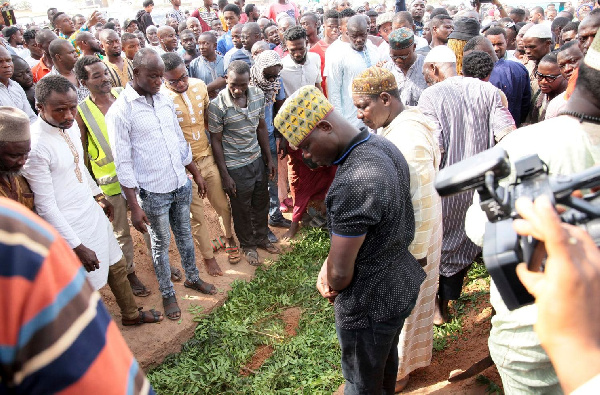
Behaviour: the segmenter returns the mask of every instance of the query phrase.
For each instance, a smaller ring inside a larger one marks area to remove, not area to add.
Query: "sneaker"
[[[291,220],[289,220],[283,217],[282,217],[277,220],[275,220],[269,219],[268,224],[273,227],[290,228],[291,224]]]
[[[279,240],[275,234],[269,229],[268,230],[268,239],[270,243],[277,243]]]

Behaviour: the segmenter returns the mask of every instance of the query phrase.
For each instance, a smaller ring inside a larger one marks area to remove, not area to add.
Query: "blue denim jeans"
[[[163,298],[176,294],[172,283],[169,256],[169,247],[172,230],[181,259],[181,263],[187,280],[193,283],[199,279],[199,272],[196,266],[195,257],[194,243],[191,231],[190,212],[190,206],[192,198],[192,187],[190,179],[185,185],[169,193],[155,193],[140,189],[139,195],[141,207],[145,213],[150,223],[148,229],[151,240],[152,259],[160,290]]]
[[[274,178],[272,181],[269,177],[268,185],[269,197],[270,201],[269,210],[269,219],[273,221],[278,221],[282,219],[283,215],[280,210],[280,201],[278,197],[278,178],[277,173],[278,165],[278,158],[276,150],[271,150],[271,154],[275,167],[276,173]]]
[[[344,395],[371,394],[394,394],[398,364],[398,354],[397,347],[400,333],[407,315],[403,315],[381,322],[370,321],[370,326],[364,329],[350,330],[342,329],[336,325],[337,336],[341,347],[342,356],[341,360],[343,375],[346,381]]]

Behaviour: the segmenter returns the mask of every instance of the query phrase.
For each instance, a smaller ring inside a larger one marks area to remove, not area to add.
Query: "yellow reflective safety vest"
[[[88,130],[88,141],[87,150],[91,165],[93,175],[104,194],[108,196],[112,196],[121,193],[121,188],[118,179],[111,149],[109,142],[104,115],[88,96],[85,100],[78,105],[78,111]],[[117,98],[124,88],[112,88],[111,93]]]

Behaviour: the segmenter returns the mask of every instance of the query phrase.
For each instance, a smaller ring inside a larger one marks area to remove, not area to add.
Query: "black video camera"
[[[441,197],[476,189],[480,197],[480,206],[487,216],[489,221],[486,225],[483,246],[483,256],[486,267],[497,287],[507,307],[512,310],[534,302],[533,296],[529,294],[516,275],[516,266],[521,262],[527,262],[531,270],[543,271],[543,265],[535,267],[532,259],[537,242],[533,237],[521,237],[513,230],[512,220],[519,217],[515,209],[515,201],[520,197],[527,197],[533,200],[539,196],[546,195],[554,205],[560,204],[571,208],[560,216],[562,221],[584,228],[596,242],[600,246],[600,201],[594,202],[600,193],[590,194],[581,198],[572,197],[572,193],[576,190],[597,187],[600,183],[600,165],[576,174],[549,176],[547,167],[536,154],[519,159],[514,163],[517,175],[517,181],[503,189],[497,182],[511,174],[511,167],[507,153],[500,147],[495,147],[441,170],[437,176],[435,186]]]

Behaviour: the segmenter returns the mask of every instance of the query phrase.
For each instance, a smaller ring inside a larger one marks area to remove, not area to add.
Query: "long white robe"
[[[39,119],[31,125],[31,151],[22,172],[34,193],[34,202],[37,214],[55,227],[73,249],[81,244],[94,251],[100,263],[100,268],[86,274],[93,287],[97,290],[106,285],[109,266],[119,261],[123,255],[114,234],[112,226],[102,209],[93,198],[102,192],[90,175],[84,163],[80,132],[76,124],[65,131],[74,145],[79,157],[78,164],[75,163],[74,155],[67,142],[61,134],[61,130]],[[80,169],[83,182],[79,181],[76,175],[76,167]]]

